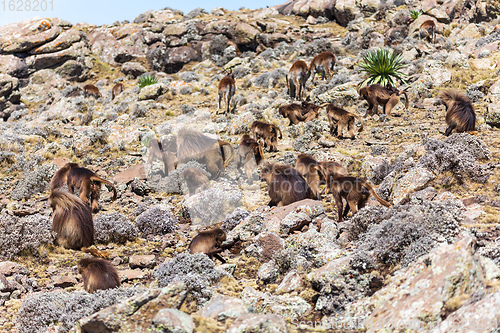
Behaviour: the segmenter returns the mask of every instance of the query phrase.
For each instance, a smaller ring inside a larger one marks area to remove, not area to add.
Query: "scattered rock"
[[[130,268],[134,269],[135,268],[153,268],[156,264],[156,260],[154,255],[134,255],[136,256],[131,256],[129,259],[129,264]]]

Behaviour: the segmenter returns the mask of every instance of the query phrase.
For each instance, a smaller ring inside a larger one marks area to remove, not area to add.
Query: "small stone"
[[[131,281],[133,280],[140,279],[144,279],[145,277],[145,273],[138,269],[131,270],[133,269],[128,269],[126,270],[122,270],[118,272],[121,282]]]
[[[193,332],[194,328],[194,323],[192,318],[188,315],[176,309],[160,309],[156,315],[153,319],[152,326],[154,331],[162,332],[189,333]]]
[[[21,274],[26,275],[30,274],[30,271],[24,267],[16,263],[9,261],[2,261],[4,262],[0,262],[0,274],[2,274],[6,276],[10,276],[14,274]]]
[[[73,286],[77,284],[78,282],[75,277],[71,276],[53,276],[51,279],[55,287],[65,288]]]
[[[275,291],[279,294],[286,293],[293,291],[302,286],[302,279],[296,270],[289,272],[283,279],[283,280]]]
[[[241,299],[218,294],[216,294],[211,298],[209,302],[198,311],[198,314],[203,317],[215,319],[220,321],[224,321],[228,318],[238,318],[240,315],[248,312],[246,307]]]
[[[139,255],[135,256],[131,256],[129,259],[129,265],[132,269],[137,268],[153,268],[156,264],[156,260],[154,255]]]

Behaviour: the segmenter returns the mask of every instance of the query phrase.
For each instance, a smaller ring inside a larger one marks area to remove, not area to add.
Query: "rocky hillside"
[[[195,10],[186,14],[170,9],[146,12],[133,21],[97,26],[81,23],[74,25],[57,18],[33,19],[0,27],[0,177],[0,331],[5,332],[259,332],[383,331],[496,332],[500,321],[500,131],[500,106],[498,2],[493,0],[441,1],[340,1],[293,0],[283,5],[259,10]],[[233,163],[203,192],[189,196],[182,173],[186,166],[207,169],[194,160],[165,175],[161,161],[148,162],[148,144],[153,137],[167,143],[185,125],[231,143],[235,148],[256,119],[278,125],[283,133],[276,152],[265,152],[265,159],[293,165],[299,152],[311,154],[319,161],[339,161],[352,176],[367,178],[382,198],[395,204],[387,209],[371,198],[367,206],[344,222],[337,222],[337,210],[330,193],[320,201],[307,199],[284,207],[268,208],[267,184],[256,179],[251,185]],[[332,102],[362,116],[369,105],[358,96],[358,84],[366,77],[358,65],[367,51],[389,47],[402,55],[408,80],[409,111],[399,102],[390,116],[376,115],[364,118],[365,127],[354,140],[332,137],[323,108],[318,118],[295,126],[278,114],[278,107],[291,102],[284,77],[295,60],[309,61],[323,51],[332,51],[337,59],[332,80],[307,82],[305,95],[313,104]],[[122,287],[86,293],[76,263],[90,254],[54,246],[51,210],[46,200],[50,181],[56,170],[71,160],[114,182],[119,196],[114,202],[103,185],[99,212],[93,215],[96,249],[118,269]],[[476,132],[445,135],[445,109],[436,96],[445,88],[457,88],[470,98],[476,110]],[[227,232],[223,265],[203,254],[189,254],[188,245],[199,229],[217,224]],[[217,113],[218,83],[229,70],[235,75],[236,91],[231,114]],[[431,19],[438,25],[435,45],[419,37],[420,23]],[[82,88],[88,83],[97,86],[102,97],[85,96]],[[120,81],[125,90],[113,99],[111,88]],[[141,89],[137,83],[149,75],[157,81]],[[411,10],[423,11],[415,21],[409,21]]]

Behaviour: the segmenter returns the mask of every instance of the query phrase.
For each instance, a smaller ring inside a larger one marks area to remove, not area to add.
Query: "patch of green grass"
[[[422,13],[420,10],[416,10],[415,9],[411,10],[410,14],[410,18],[413,20],[415,20],[419,18]]]
[[[155,77],[151,76],[147,75],[149,76],[144,76],[138,79],[138,86],[141,88],[151,85],[156,84],[158,81]]]

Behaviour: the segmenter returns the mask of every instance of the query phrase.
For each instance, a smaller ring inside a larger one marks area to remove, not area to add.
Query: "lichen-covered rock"
[[[45,216],[39,214],[31,215],[20,218],[3,213],[0,217],[0,257],[10,259],[14,258],[22,253],[27,254],[38,255],[38,251],[42,245],[52,244],[55,238],[51,232],[51,219]]]
[[[188,289],[196,298],[199,304],[203,303],[211,297],[210,285],[218,281],[223,277],[227,275],[224,271],[215,268],[215,264],[207,255],[199,253],[197,254],[180,254],[155,268],[152,275],[157,279],[160,287],[165,286],[173,282],[178,281],[185,283]]]
[[[213,187],[191,196],[184,201],[184,204],[188,210],[193,223],[205,226],[212,225],[219,222],[229,212],[234,211],[234,209],[241,205],[242,194],[239,190],[233,189],[225,189],[221,187]]]
[[[389,159],[385,157],[377,156],[371,156],[369,155],[365,157],[362,166],[362,171],[367,180],[371,183],[377,185],[381,183],[384,177],[388,174],[388,170],[390,169],[389,163]]]
[[[244,302],[250,306],[252,310],[258,313],[272,313],[284,318],[288,318],[295,319],[299,318],[304,314],[311,309],[311,306],[303,299],[297,296],[275,296],[268,293],[263,293],[256,290],[249,286],[248,286],[243,289],[242,295]]]
[[[359,236],[358,248],[367,251],[371,251],[378,262],[385,264],[396,264],[400,262],[406,266],[422,255],[428,253],[438,242],[453,241],[460,231],[460,225],[464,218],[465,209],[462,203],[456,199],[440,202],[424,202],[420,204],[409,204],[402,206],[396,206],[389,209],[367,207],[361,210],[351,221],[351,238],[367,227],[367,231]]]
[[[147,332],[152,325],[155,317],[161,309],[166,308],[179,309],[187,295],[187,290],[185,285],[179,282],[175,282],[161,289],[155,288],[140,292],[113,305],[107,307],[92,315],[79,320],[78,325],[71,330],[71,333],[80,333],[92,331],[96,332],[109,331],[140,332]]]
[[[397,180],[392,195],[392,200],[393,204],[398,204],[407,199],[409,194],[422,189],[431,181],[435,178],[434,174],[427,169],[421,167],[417,167],[409,170],[404,176]]]
[[[345,26],[356,17],[360,13],[360,9],[356,6],[356,1],[352,0],[342,0],[340,1],[335,1],[334,14],[337,21],[340,25]]]
[[[328,315],[336,313],[342,313],[346,307],[352,302],[365,296],[372,293],[372,289],[380,284],[380,279],[377,275],[370,273],[365,273],[364,265],[359,265],[359,261],[356,256],[348,255],[331,261],[327,264],[319,269],[310,273],[307,277],[314,289],[320,291],[320,295],[316,303],[315,309],[323,313]],[[375,267],[366,267],[371,270]]]
[[[487,108],[487,112],[485,118],[485,122],[489,125],[493,126],[500,127],[500,104],[490,103]]]
[[[142,88],[138,96],[139,100],[145,100],[156,99],[168,91],[168,87],[166,84],[162,83],[157,83]]]
[[[276,265],[274,261],[270,261],[272,262],[267,262],[262,264],[259,268],[257,276],[258,276],[259,280],[266,284],[274,283],[277,279],[279,275],[279,269]]]
[[[231,230],[235,228],[241,221],[250,215],[249,211],[240,207],[237,207],[233,212],[227,215],[221,223],[223,228],[226,232]]]
[[[291,292],[299,288],[303,285],[302,278],[298,273],[296,270],[292,270],[286,275],[278,286],[276,290],[278,294]]]
[[[23,21],[2,26],[0,34],[2,37],[0,40],[0,49],[1,53],[13,53],[26,52],[49,41],[54,40],[63,31],[63,27],[72,26],[68,23],[58,19],[48,19],[32,18]]]
[[[374,327],[402,327],[402,325],[410,325],[424,329],[428,329],[442,322],[443,314],[455,311],[472,298],[484,295],[486,284],[483,268],[480,263],[478,256],[474,255],[474,249],[475,239],[468,234],[454,244],[443,244],[430,253],[419,259],[397,275],[389,284],[377,292],[365,302],[361,301],[350,308],[359,314],[369,314],[363,324],[368,328],[368,332],[375,332]]]
[[[341,106],[350,106],[353,102],[358,100],[359,96],[357,92],[357,83],[352,82],[348,82],[337,86],[319,95],[312,97],[313,103],[321,104],[325,103],[329,103],[332,101]]]
[[[271,232],[261,232],[252,240],[252,244],[248,246],[244,249],[244,253],[248,256],[252,256],[257,257],[260,262],[267,262],[272,259],[273,256],[284,248],[284,240],[275,233]]]
[[[179,165],[176,169],[169,173],[167,177],[160,178],[158,179],[149,174],[148,175],[152,184],[153,189],[159,192],[165,192],[171,194],[188,194],[188,189],[182,174],[185,168],[191,167],[200,169],[206,172],[206,167],[203,165],[195,161],[190,161],[185,164]]]
[[[468,328],[472,331],[476,330],[484,332],[495,332],[498,328],[498,322],[499,318],[498,309],[500,306],[500,293],[498,290],[497,292],[487,295],[482,299],[463,306],[456,311],[452,313],[441,322],[437,328],[440,332],[460,332]]]
[[[306,257],[309,261],[317,267],[324,265],[328,261],[339,256],[342,252],[336,242],[323,233],[319,233],[315,228],[311,228],[307,231],[289,236],[285,241],[285,248],[291,250],[295,251]]]
[[[244,314],[237,318],[229,328],[227,333],[244,333],[248,332],[271,333],[287,333],[288,331],[286,323],[283,319],[276,315],[272,314],[263,314],[247,313],[249,314]]]
[[[160,309],[153,319],[151,327],[153,330],[157,330],[169,332],[184,333],[192,333],[195,326],[192,318],[188,315],[176,309]]]
[[[136,78],[147,72],[147,70],[144,66],[139,63],[135,62],[126,62],[121,66],[121,70],[125,75],[129,75],[135,78]]]
[[[16,325],[20,333],[44,332],[48,327],[59,324],[63,331],[67,331],[73,327],[79,319],[90,315],[100,310],[143,291],[142,289],[136,288],[114,288],[116,289],[99,290],[92,294],[79,291],[70,293],[64,292],[46,292],[30,294],[23,301],[17,317]]]
[[[427,60],[422,73],[422,80],[430,82],[434,87],[439,87],[451,81],[451,71],[447,68],[445,66],[442,62],[435,60]]]
[[[458,179],[462,179],[466,176],[470,177],[474,182],[485,183],[491,175],[491,167],[481,164],[476,161],[490,158],[490,151],[482,141],[467,133],[454,133],[444,141],[433,139],[429,139],[423,143],[427,153],[419,159],[417,165],[426,167],[432,171],[437,172],[451,171]]]
[[[325,213],[323,206],[320,201],[309,199],[302,200],[283,207],[278,207],[272,210],[272,212],[268,215],[264,221],[267,230],[282,234],[287,234],[300,229],[305,225],[309,224],[313,219]]]
[[[171,212],[167,210],[163,209],[159,207],[154,207],[149,209],[141,214],[136,218],[136,225],[138,229],[141,234],[141,236],[145,238],[149,236],[162,235],[176,231],[179,220],[173,216]]]
[[[252,212],[243,220],[232,230],[227,234],[227,240],[222,244],[233,244],[239,240],[244,241],[248,241],[253,239],[257,235],[262,232],[268,231],[264,222],[264,220],[266,215],[269,214],[270,209],[268,206],[264,206],[261,208],[257,209]]]
[[[135,224],[130,221],[127,217],[119,213],[115,212],[113,213],[97,215],[94,219],[95,241],[99,243],[107,244],[108,243],[124,244],[128,241],[132,241],[138,237],[139,232]]]
[[[134,269],[135,268],[151,268],[155,266],[156,264],[156,259],[154,254],[150,254],[152,255],[136,255],[130,256],[129,260],[129,264],[130,268]]]
[[[247,307],[240,298],[236,298],[218,294],[217,294],[212,297],[208,303],[201,308],[197,313],[203,317],[215,319],[220,321],[224,321],[228,318],[236,319],[243,314],[248,312]]]
[[[22,178],[18,182],[13,190],[11,194],[12,199],[17,200],[28,199],[36,194],[43,193],[47,189],[51,179],[53,175],[58,169],[54,164],[47,164],[36,167],[33,171],[24,171]]]

